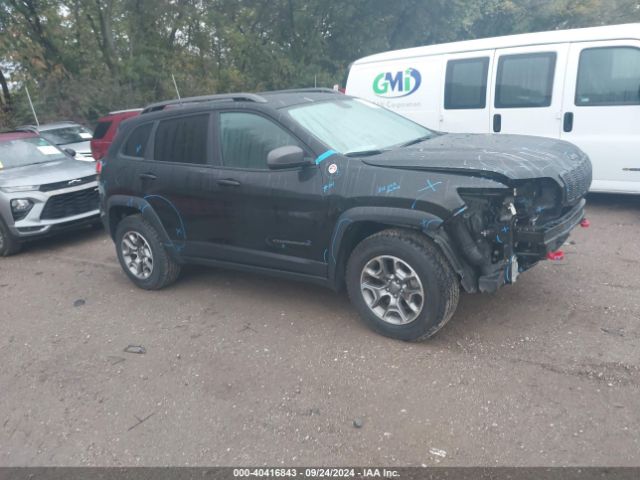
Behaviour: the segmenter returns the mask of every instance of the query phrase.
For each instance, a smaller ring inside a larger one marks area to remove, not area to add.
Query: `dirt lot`
[[[589,217],[593,227],[575,231],[562,262],[545,262],[493,296],[463,295],[456,316],[435,339],[417,345],[393,341],[370,332],[361,324],[344,295],[303,284],[220,270],[189,268],[175,286],[157,293],[135,289],[118,267],[112,243],[103,232],[89,231],[32,245],[18,256],[0,260],[0,465],[437,465],[640,465],[640,198],[598,196],[590,198]],[[143,345],[147,354],[123,353],[128,344]],[[354,418],[362,422],[362,428],[354,428]]]

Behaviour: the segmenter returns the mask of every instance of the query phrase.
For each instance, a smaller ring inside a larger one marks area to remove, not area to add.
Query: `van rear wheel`
[[[455,273],[439,249],[424,235],[406,230],[392,229],[380,232],[364,240],[354,249],[347,263],[346,283],[350,299],[367,325],[382,335],[406,341],[418,341],[431,337],[445,325],[456,309],[459,296],[459,282]]]

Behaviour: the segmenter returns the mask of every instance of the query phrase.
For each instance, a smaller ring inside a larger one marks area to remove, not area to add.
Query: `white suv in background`
[[[36,126],[30,125],[18,127],[18,130],[26,130],[35,132],[53,144],[65,150],[69,149],[74,151],[76,160],[94,161],[91,151],[90,142],[93,136],[93,132],[89,128],[73,122],[67,121],[63,121]]]

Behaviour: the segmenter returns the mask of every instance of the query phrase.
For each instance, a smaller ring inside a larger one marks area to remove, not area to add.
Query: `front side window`
[[[144,158],[146,149],[153,124],[149,123],[135,128],[129,136],[123,147],[123,154],[128,156],[140,158]]]
[[[556,59],[556,52],[547,52],[545,53],[521,54],[501,56],[498,64],[495,103],[495,108],[526,108],[547,107],[551,105]]]
[[[583,50],[580,55],[575,100],[576,106],[635,105],[640,105],[640,49],[632,47],[603,47]]]
[[[160,121],[156,130],[153,156],[157,161],[197,164],[207,164],[207,141],[209,125],[209,114],[175,118]]]
[[[346,155],[379,151],[427,139],[436,136],[433,132],[397,114],[366,101],[359,99],[345,99],[320,102],[309,103],[288,108],[289,114],[296,122],[330,148],[335,151]]]
[[[250,169],[267,169],[267,155],[272,149],[290,145],[302,146],[298,140],[278,125],[271,121],[257,114],[237,112],[226,112],[220,114],[220,140],[223,165],[231,167]]]
[[[65,154],[56,147],[43,138],[37,137],[30,137],[0,142],[0,174],[1,176],[2,170],[36,164],[45,163],[66,158]]]
[[[484,109],[486,106],[486,100],[487,80],[489,61],[488,56],[483,58],[451,60],[447,63],[445,87],[445,109]]]

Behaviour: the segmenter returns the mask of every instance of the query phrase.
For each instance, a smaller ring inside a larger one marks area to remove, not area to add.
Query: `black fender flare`
[[[409,228],[421,232],[426,235],[438,245],[454,270],[459,275],[463,288],[468,292],[477,292],[477,276],[472,268],[459,254],[452,240],[445,230],[441,227],[446,221],[439,216],[431,213],[413,209],[386,207],[354,207],[342,213],[336,223],[327,252],[328,274],[329,283],[336,288],[340,282],[339,276],[343,274],[344,262],[340,262],[341,247],[346,233],[351,226],[359,222],[372,222],[385,224],[391,227]]]
[[[326,253],[328,268],[328,276],[331,284],[336,285],[340,266],[339,259],[345,235],[351,226],[360,222],[370,222],[386,224],[392,227],[410,228],[414,230],[421,231],[430,236],[434,234],[443,222],[443,219],[436,215],[418,210],[388,207],[354,207],[342,213],[336,222]]]
[[[106,219],[105,223],[108,228],[111,224],[110,219],[111,212],[114,207],[126,207],[132,209],[138,210],[145,220],[151,224],[158,233],[164,246],[167,247],[167,251],[176,261],[180,260],[180,252],[184,246],[178,245],[172,241],[167,232],[158,215],[151,204],[143,198],[126,195],[114,195],[108,198],[106,208]],[[115,233],[109,229],[109,233],[113,240]]]

